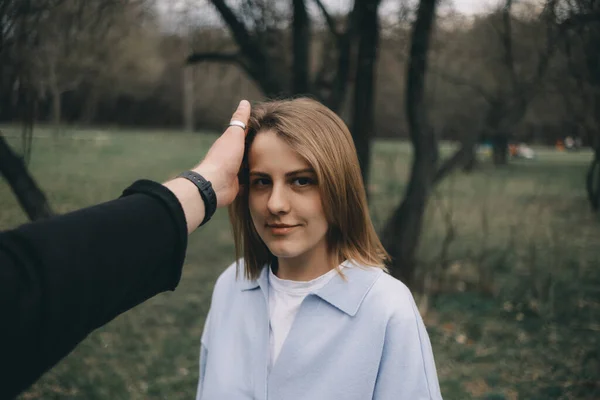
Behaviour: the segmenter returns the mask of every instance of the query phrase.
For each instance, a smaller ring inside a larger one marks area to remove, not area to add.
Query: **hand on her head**
[[[217,206],[221,207],[229,205],[235,198],[239,192],[238,174],[244,154],[245,137],[248,130],[236,125],[231,125],[225,131],[213,144],[204,159],[194,170],[210,181],[217,196]],[[230,121],[238,121],[247,126],[249,120],[251,108],[250,103],[243,99],[239,104]]]

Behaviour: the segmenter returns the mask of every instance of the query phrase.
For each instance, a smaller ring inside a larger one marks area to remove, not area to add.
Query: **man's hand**
[[[217,207],[223,207],[229,205],[236,197],[239,191],[238,174],[241,164],[243,158],[245,139],[247,131],[237,126],[230,126],[215,142],[211,147],[203,161],[197,166],[193,170],[201,175],[211,183],[217,197]],[[233,115],[231,120],[237,120],[242,122],[247,125],[249,120],[251,108],[250,104],[247,100],[242,100]]]

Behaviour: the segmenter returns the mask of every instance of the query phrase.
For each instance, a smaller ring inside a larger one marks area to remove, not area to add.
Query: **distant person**
[[[525,159],[530,160],[534,159],[536,155],[535,154],[534,150],[526,144],[524,143],[520,143],[517,147],[517,157]]]
[[[565,139],[564,144],[566,149],[569,150],[573,150],[575,143],[574,139],[570,136],[567,136]]]
[[[148,180],[138,181],[125,190],[121,198],[43,221],[24,225],[16,229],[0,233],[0,385],[0,399],[10,399],[19,394],[68,353],[92,331],[110,321],[120,314],[161,292],[175,289],[179,282],[187,248],[187,235],[209,220],[216,208],[229,205],[239,192],[238,175],[244,151],[245,130],[250,113],[250,103],[242,101],[233,116],[230,126],[212,146],[203,161],[191,171],[162,185]]]
[[[253,107],[242,173],[246,187],[229,208],[238,258],[217,280],[201,340],[200,367],[197,400],[238,399],[296,399],[393,400],[442,399],[429,337],[410,291],[406,286],[386,273],[384,263],[388,256],[376,234],[369,216],[365,192],[355,148],[349,130],[338,116],[320,103],[306,99],[269,102]]]

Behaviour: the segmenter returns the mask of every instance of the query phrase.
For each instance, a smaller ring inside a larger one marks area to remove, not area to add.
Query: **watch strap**
[[[204,202],[205,208],[205,215],[203,220],[199,226],[203,225],[211,219],[215,212],[217,207],[217,199],[216,194],[212,186],[211,182],[207,180],[201,175],[193,171],[186,171],[177,176],[187,179],[196,185]]]

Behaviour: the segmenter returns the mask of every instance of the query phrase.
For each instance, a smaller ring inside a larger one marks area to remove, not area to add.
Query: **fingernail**
[[[238,108],[245,107],[249,106],[250,105],[248,101],[246,100],[241,100],[238,106]]]

